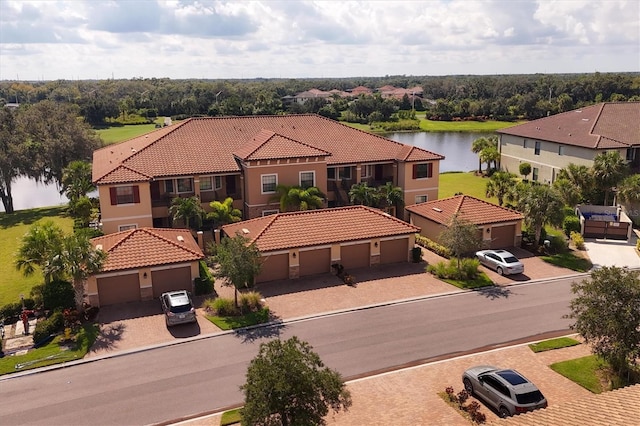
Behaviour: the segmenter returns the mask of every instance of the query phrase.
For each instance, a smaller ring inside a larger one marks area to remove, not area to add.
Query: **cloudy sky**
[[[529,0],[493,1],[455,0],[405,1],[269,1],[147,0],[84,0],[62,1],[0,0],[0,79],[41,80],[153,77],[186,78],[284,78],[419,75],[605,72],[640,71],[640,2],[636,0]]]

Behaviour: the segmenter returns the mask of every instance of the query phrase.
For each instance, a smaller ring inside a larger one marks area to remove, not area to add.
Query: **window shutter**
[[[414,164],[413,167],[413,179],[416,179],[417,177],[417,169],[418,165],[416,164]]]
[[[136,203],[140,203],[139,185],[134,185],[133,188],[133,202]]]
[[[110,187],[112,188],[109,188],[110,193],[110,197],[111,205],[117,205],[117,189],[114,187]]]

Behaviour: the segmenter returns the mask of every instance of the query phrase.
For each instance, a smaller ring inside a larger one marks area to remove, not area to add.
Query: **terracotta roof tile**
[[[640,102],[621,102],[619,103],[603,103],[539,119],[496,131],[500,133],[545,141],[549,141],[594,149],[600,149],[623,148],[631,146],[640,146]]]
[[[328,165],[351,164],[366,162],[394,161],[401,151],[406,149],[404,144],[356,129],[318,115],[301,115],[226,117],[192,118],[181,123],[120,144],[110,146],[95,152],[93,180],[97,182],[120,165],[126,165],[129,169],[153,178],[211,173],[231,173],[241,171],[233,153],[239,150],[264,129],[293,141],[294,146],[306,145],[332,154],[327,159]],[[415,147],[415,157],[419,155],[421,160],[442,160],[444,156]]]
[[[108,255],[102,272],[123,270],[158,265],[186,262],[202,259],[204,256],[193,237],[190,230],[185,229],[139,228],[96,237],[91,240],[94,247],[100,246]],[[178,240],[179,236],[183,237],[183,241]]]
[[[640,422],[640,384],[598,394],[591,394],[573,401],[556,405],[550,404],[548,408],[518,415],[507,419],[501,419],[492,423],[496,426],[582,426],[586,425],[595,426],[637,426]]]
[[[255,242],[260,251],[264,252],[282,250],[297,247],[308,247],[350,241],[417,233],[420,229],[379,210],[363,206],[351,206],[339,208],[283,213],[222,226],[224,233],[232,236],[238,233]]]
[[[292,158],[317,157],[324,157],[332,154],[328,152],[301,142],[291,139],[268,130],[262,129],[259,133],[248,142],[234,152],[235,156],[243,160],[262,160]]]
[[[516,211],[490,203],[468,195],[461,195],[453,197],[426,202],[405,207],[406,210],[412,213],[426,218],[440,224],[448,225],[455,214],[459,212],[459,217],[478,225],[493,223],[505,222],[523,219],[523,215]]]

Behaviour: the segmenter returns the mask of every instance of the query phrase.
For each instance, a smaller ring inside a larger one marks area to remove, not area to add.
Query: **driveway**
[[[640,268],[640,257],[635,249],[637,238],[633,233],[632,238],[628,241],[622,241],[599,239],[588,239],[585,241],[586,251],[595,267],[612,266],[636,268]]]

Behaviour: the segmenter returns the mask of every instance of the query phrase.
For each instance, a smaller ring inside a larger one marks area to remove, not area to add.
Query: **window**
[[[222,188],[222,176],[214,176],[214,189],[216,189],[217,190]]]
[[[627,149],[626,150],[626,157],[625,157],[627,161],[631,161],[635,160],[636,156],[636,148],[629,148]]]
[[[540,141],[537,141],[535,142],[534,155],[540,155],[540,151],[541,143]]]
[[[415,197],[415,202],[416,204],[421,203],[428,201],[428,196],[426,195],[419,195]]]
[[[538,181],[539,175],[539,169],[537,168],[533,168],[533,181]]]
[[[200,181],[199,188],[200,186],[200,191],[208,191],[212,190],[212,181],[211,177],[200,177]]]
[[[118,230],[119,232],[128,230],[133,229],[137,229],[137,225],[135,224],[130,224],[126,225],[120,225],[118,226]]]
[[[342,180],[350,180],[352,175],[351,174],[351,167],[341,167],[343,168],[339,168],[339,179]]]
[[[139,188],[136,184],[135,186],[124,186],[114,187],[110,188],[110,193],[111,205],[129,204],[140,203]]]
[[[262,211],[262,217],[267,216],[280,213],[278,212],[280,211],[276,209],[274,210],[266,210]]]
[[[308,172],[300,172],[299,175],[299,183],[302,188],[307,188],[315,186],[315,173],[314,171],[310,171]]]
[[[173,180],[165,180],[165,192],[170,193],[174,193],[174,184]]]
[[[336,169],[332,167],[331,168],[327,168],[327,176],[329,180],[335,180],[336,178]]]
[[[373,166],[369,165],[366,165],[361,167],[361,178],[367,178],[372,176],[372,172]]]
[[[558,151],[558,155],[562,156],[563,154],[564,156],[564,146],[560,145],[559,144]]]
[[[180,178],[182,179],[177,179],[177,185],[178,193],[182,193],[193,192],[193,179],[189,178]]]
[[[523,148],[527,148],[527,141],[525,138],[523,141]]]
[[[277,184],[277,175],[275,174],[270,174],[268,175],[263,175],[261,176],[262,186],[262,192],[263,194],[270,193],[275,193]]]
[[[433,167],[432,163],[425,163],[423,164],[417,164],[413,165],[413,179],[430,178],[432,177],[433,173]]]

